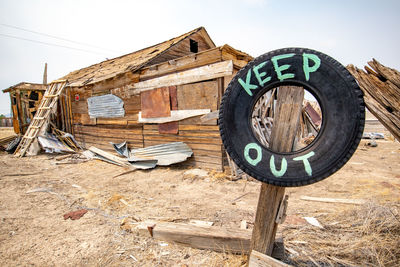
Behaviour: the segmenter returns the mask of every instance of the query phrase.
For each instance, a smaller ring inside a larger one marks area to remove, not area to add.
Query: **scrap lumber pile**
[[[400,72],[394,69],[384,66],[374,59],[367,64],[370,65],[364,67],[365,71],[357,68],[352,65],[348,65],[347,68],[359,83],[360,87],[364,93],[364,100],[368,109],[389,131],[400,142]]]
[[[252,116],[253,131],[257,138],[264,146],[269,147],[272,129],[274,122],[274,115],[276,112],[276,96],[280,88],[274,88],[274,89],[264,94],[256,103]],[[318,102],[304,99],[303,102],[301,115],[294,145],[294,149],[298,150],[310,144],[318,134],[322,123],[322,114]]]
[[[1,138],[0,139],[0,150],[2,149],[4,150],[10,142],[14,140],[17,136],[14,134],[12,135]]]

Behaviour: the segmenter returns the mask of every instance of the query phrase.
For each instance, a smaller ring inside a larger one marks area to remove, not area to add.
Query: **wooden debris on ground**
[[[368,62],[368,66],[364,67],[365,71],[357,68],[352,65],[348,65],[347,68],[357,81],[364,94],[364,100],[368,109],[387,129],[400,142],[400,72],[394,69],[384,66],[375,59]]]
[[[289,265],[274,258],[254,250],[252,250],[249,260],[249,267],[290,267],[293,265]]]
[[[219,252],[224,252],[238,254],[248,254],[250,247],[251,230],[247,229],[225,228],[210,226],[210,222],[203,222],[198,225],[183,223],[160,222],[150,221],[146,221],[137,224],[135,229],[144,234],[149,234],[154,238],[168,242],[172,242],[191,247],[201,249],[207,249]]]
[[[208,226],[199,226],[183,223],[170,223],[163,222],[150,225],[142,224],[138,229],[145,229],[149,231],[153,238],[169,242],[172,242],[201,249],[208,249],[221,252],[239,253],[247,253],[250,245],[251,230],[235,229],[230,229]]]
[[[6,148],[9,143],[14,140],[17,136],[18,135],[13,134],[12,135],[1,138],[0,139],[0,147]]]
[[[330,198],[315,197],[305,196],[301,196],[300,199],[302,200],[319,202],[332,203],[350,204],[357,205],[361,205],[366,203],[366,200],[362,199],[348,199]]]
[[[60,157],[56,157],[55,160],[56,160],[55,165],[59,165],[74,164],[82,163],[90,160],[87,157],[81,153],[74,153],[76,154],[71,154],[62,156]]]
[[[80,146],[73,136],[73,135],[70,134],[62,131],[58,129],[53,125],[55,124],[51,124],[51,130],[53,134],[59,141],[72,150],[77,152],[77,151],[81,150],[81,147]]]

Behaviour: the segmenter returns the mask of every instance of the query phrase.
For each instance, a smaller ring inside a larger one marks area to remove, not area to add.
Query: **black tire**
[[[360,141],[364,127],[365,109],[362,92],[353,77],[344,66],[332,58],[320,52],[303,48],[286,48],[269,52],[258,57],[239,71],[229,84],[222,99],[219,116],[219,124],[221,137],[226,150],[230,156],[244,172],[262,182],[285,187],[300,186],[314,183],[331,175],[342,167],[350,158],[355,151]],[[303,149],[295,152],[283,153],[274,152],[263,146],[254,135],[251,124],[251,115],[254,105],[260,96],[273,88],[284,85],[292,85],[301,86],[311,92],[318,101],[322,111],[323,122],[318,135],[312,143]],[[271,169],[271,156],[277,170],[282,169],[282,161],[286,161],[287,165],[286,172],[273,175]],[[254,66],[259,66],[264,62],[268,62],[258,69],[258,73],[266,72],[262,77],[264,82],[263,86],[255,76]],[[275,69],[279,69],[284,65],[291,65],[287,69],[282,69],[280,79]],[[258,86],[250,88],[249,84]],[[277,62],[274,68],[272,61]]]

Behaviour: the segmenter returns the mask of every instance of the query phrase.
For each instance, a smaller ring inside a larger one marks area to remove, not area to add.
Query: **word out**
[[[254,143],[250,143],[245,147],[244,152],[244,156],[248,163],[249,162],[251,165],[256,166],[262,159],[262,150],[261,148],[258,144]],[[288,164],[287,160],[283,157],[282,158],[281,162],[281,166],[279,170],[276,168],[274,155],[271,155],[269,163],[270,170],[273,175],[278,178],[282,176],[286,173]],[[305,171],[309,177],[312,175],[312,168],[308,159],[316,154],[312,151],[302,156],[301,156],[293,158],[293,161],[302,161],[304,166]],[[252,149],[256,151],[256,157],[251,159],[250,154],[250,150]]]

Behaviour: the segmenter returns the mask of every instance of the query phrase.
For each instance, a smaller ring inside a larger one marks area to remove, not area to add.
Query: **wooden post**
[[[43,84],[46,85],[47,85],[47,63],[45,63],[44,71],[43,78]]]
[[[292,151],[301,113],[304,94],[304,90],[302,87],[288,86],[283,87],[279,87],[277,98],[277,102],[271,136],[270,149],[279,152],[288,152]],[[254,227],[252,235],[251,245],[251,249],[268,255],[272,255],[273,246],[277,229],[276,218],[280,204],[283,198],[286,188],[262,183],[258,203]]]

